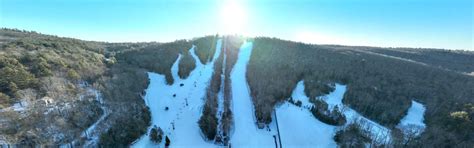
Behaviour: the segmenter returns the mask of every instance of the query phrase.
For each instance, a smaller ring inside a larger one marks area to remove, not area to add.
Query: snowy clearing
[[[336,106],[338,106],[338,108],[342,109],[343,114],[345,115],[348,122],[345,124],[347,125],[354,122],[359,122],[364,130],[370,133],[373,141],[379,144],[386,144],[390,143],[391,139],[391,130],[371,120],[364,117],[354,110],[346,106],[342,103],[343,96],[346,91],[346,87],[345,85],[337,84],[336,82],[336,86],[334,91],[327,95],[322,97],[321,98],[328,103],[329,108],[331,109]]]
[[[330,147],[337,147],[336,142],[332,139],[336,131],[336,126],[329,125],[322,122],[313,116],[309,109],[313,105],[309,102],[309,98],[305,95],[304,90],[304,86],[303,81],[300,81],[295,88],[292,93],[292,98],[296,101],[298,100],[302,102],[302,108],[288,102],[286,102],[280,106],[276,108],[276,112],[278,123],[281,139],[282,147],[296,147],[300,148],[305,147],[319,147],[323,148]]]
[[[334,126],[323,123],[313,116],[309,109],[314,105],[308,101],[309,99],[304,92],[305,87],[303,81],[298,82],[296,87],[292,94],[293,101],[302,101],[302,107],[299,107],[288,102],[286,102],[276,108],[276,113],[280,130],[281,139],[283,147],[337,147],[337,145],[333,138],[335,134],[342,126]],[[382,126],[375,122],[364,117],[352,109],[342,104],[343,96],[346,90],[346,86],[344,85],[336,84],[335,90],[329,94],[321,97],[320,98],[327,103],[330,111],[336,106],[342,108],[342,112],[346,117],[348,122],[345,124],[347,125],[353,122],[358,122],[363,125],[363,129],[369,132],[374,141],[380,144],[390,142],[390,129]]]
[[[404,134],[413,134],[416,136],[422,133],[424,130],[426,126],[424,122],[424,113],[426,109],[422,104],[413,100],[412,99],[411,106],[408,111],[406,116],[403,118],[401,120],[397,127],[398,128],[402,130]]]
[[[213,59],[210,63],[203,65],[195,54],[194,47],[189,51],[196,62],[196,68],[192,71],[187,79],[180,79],[178,76],[178,66],[181,56],[176,61],[172,67],[172,75],[175,81],[172,85],[167,85],[164,75],[148,72],[150,83],[146,91],[145,102],[150,108],[152,119],[152,123],[148,130],[148,131],[155,125],[161,128],[164,132],[163,139],[159,146],[164,147],[164,143],[165,136],[168,136],[171,142],[171,147],[216,147],[213,143],[205,141],[201,135],[200,129],[198,125],[198,121],[201,116],[205,93],[210,79],[213,72],[214,63],[221,51],[217,50],[214,54]],[[151,142],[148,133],[135,142],[131,147],[157,147],[155,143]],[[222,40],[217,40],[216,50],[220,49]],[[183,87],[179,85],[183,83]]]

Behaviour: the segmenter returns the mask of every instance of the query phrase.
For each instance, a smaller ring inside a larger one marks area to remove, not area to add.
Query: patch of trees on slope
[[[210,81],[210,84],[206,90],[205,105],[204,103],[203,113],[198,122],[201,130],[207,139],[223,145],[227,146],[230,139],[230,130],[233,123],[233,114],[230,105],[232,100],[231,83],[230,74],[236,62],[238,57],[239,49],[243,42],[242,38],[235,36],[223,36],[223,41],[221,49],[221,53],[214,63],[214,69],[213,74]],[[222,113],[218,115],[218,106],[219,99],[223,99]],[[219,98],[219,92],[223,91],[223,98]]]
[[[305,92],[311,98],[326,94],[331,90],[328,85],[335,82],[346,84],[348,89],[344,96],[343,102],[367,117],[395,130],[395,126],[406,113],[412,98],[426,105],[425,122],[428,127],[418,140],[410,143],[414,146],[443,146],[457,146],[462,147],[474,144],[474,126],[473,122],[474,112],[474,77],[461,74],[451,71],[401,60],[354,50],[350,47],[338,48],[331,46],[305,44],[281,40],[273,38],[255,38],[253,49],[247,72],[247,78],[255,106],[255,115],[260,123],[270,123],[272,110],[276,104],[290,97],[298,81],[303,79],[306,87]]]
[[[86,128],[96,121],[102,113],[99,104],[94,98],[96,96],[84,96],[84,88],[79,84],[85,81],[93,82],[104,74],[107,63],[103,54],[104,49],[98,42],[88,42],[67,38],[62,38],[31,32],[2,28],[0,32],[0,136],[5,137],[6,142],[23,145],[55,145],[72,141]],[[18,111],[12,110],[11,105],[20,103],[26,109]],[[57,135],[64,135],[58,138]]]

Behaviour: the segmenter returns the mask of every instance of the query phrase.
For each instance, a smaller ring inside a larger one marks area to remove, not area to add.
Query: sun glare
[[[225,34],[245,34],[245,27],[247,19],[247,16],[246,11],[238,0],[227,0],[223,2],[221,7],[220,8],[220,32],[218,33]]]

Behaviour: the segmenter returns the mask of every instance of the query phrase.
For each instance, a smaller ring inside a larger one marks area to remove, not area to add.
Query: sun
[[[247,22],[247,14],[241,2],[237,0],[225,0],[222,4],[220,8],[220,29],[219,33],[224,34],[245,34],[245,30]]]

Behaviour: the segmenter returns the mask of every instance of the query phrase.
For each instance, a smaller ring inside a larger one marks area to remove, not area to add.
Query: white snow
[[[473,76],[474,76],[474,71],[470,73],[468,73],[468,75]]]
[[[310,102],[309,103],[309,99],[306,95],[304,91],[305,88],[304,83],[303,81],[299,81],[296,86],[296,87],[293,91],[291,96],[295,102],[300,101],[302,102],[302,107],[308,108],[312,108],[310,107],[314,105]]]
[[[342,112],[346,117],[347,121],[346,125],[356,121],[358,122],[363,126],[364,130],[368,131],[371,135],[372,140],[380,144],[386,144],[390,142],[391,140],[391,133],[390,135],[391,130],[371,120],[364,117],[354,110],[346,106],[342,103],[343,96],[346,91],[346,87],[345,85],[337,84],[336,82],[336,86],[334,91],[327,95],[322,97],[321,98],[328,103],[329,108],[331,109],[336,106],[341,109],[342,107]]]
[[[11,107],[12,110],[17,111],[24,111],[28,105],[29,104],[25,101],[20,101],[22,102],[16,103],[12,106]]]
[[[0,108],[0,112],[2,112],[10,110],[18,112],[21,112],[26,111],[26,110],[28,106],[29,105],[27,101],[21,101],[17,103],[14,103],[12,106],[1,109]]]
[[[304,92],[304,85],[303,81],[297,83],[297,87],[293,90],[292,97],[294,101],[298,100],[302,102],[302,107],[298,107],[290,103],[286,102],[276,108],[276,115],[277,115],[280,134],[283,147],[337,147],[336,142],[332,139],[336,131],[345,126],[334,126],[323,123],[313,116],[309,109],[314,105],[308,101],[309,99]],[[369,132],[376,143],[386,143],[390,142],[390,130],[364,117],[352,109],[342,104],[343,96],[346,90],[346,85],[335,84],[335,90],[329,94],[321,97],[327,104],[331,111],[333,107],[337,106],[342,109],[343,114],[345,115],[348,121],[346,125],[356,121],[360,122],[365,130]]]
[[[277,135],[275,126],[274,122],[271,123],[269,128],[259,129],[256,124],[255,116],[254,111],[254,107],[252,102],[248,85],[246,79],[246,72],[247,64],[249,60],[252,49],[252,42],[245,42],[241,47],[239,53],[237,61],[231,73],[232,98],[232,111],[234,114],[234,132],[229,142],[232,147],[268,147],[275,148],[275,140],[273,136]]]
[[[316,119],[308,109],[303,109],[299,107],[289,103],[284,103],[283,105],[279,106],[276,110],[277,117],[281,139],[282,147],[295,147],[299,148],[308,147],[336,147],[337,145],[333,138],[336,128],[335,126],[329,125],[322,122]]]
[[[201,135],[201,131],[197,123],[201,115],[204,102],[204,98],[207,87],[213,71],[214,62],[220,53],[221,42],[220,38],[217,42],[216,49],[217,49],[211,62],[205,65],[201,64],[197,56],[195,55],[194,46],[190,51],[196,62],[196,68],[192,71],[187,79],[180,79],[177,74],[178,70],[179,57],[172,67],[172,74],[175,81],[172,85],[167,85],[164,75],[148,72],[150,83],[146,91],[146,94],[144,98],[146,103],[150,108],[152,119],[152,123],[150,128],[155,125],[161,128],[164,132],[163,140],[160,144],[163,148],[164,144],[165,135],[168,136],[171,141],[171,147],[216,147],[213,143],[205,141]],[[156,147],[157,145],[150,141],[148,133],[135,142],[131,147]],[[168,111],[165,110],[166,107],[170,107]],[[181,88],[180,84],[185,84]],[[176,93],[176,97],[172,96]]]
[[[84,131],[82,133],[80,136],[81,138],[85,138],[84,144],[83,145],[87,147],[92,147],[98,144],[101,132],[101,131],[97,129],[98,126],[109,114],[108,110],[106,106],[103,101],[103,98],[100,92],[87,84],[87,82],[82,82],[84,83],[79,84],[79,86],[84,88],[85,89],[85,93],[79,96],[79,100],[83,100],[85,96],[87,96],[91,95],[95,96],[95,100],[99,102],[101,110],[103,111],[102,115],[101,115],[97,121],[96,121]],[[72,147],[72,145],[76,144],[80,139],[78,138],[69,143],[65,143],[59,146],[59,147],[64,148],[68,148]],[[56,108],[49,108],[47,112],[43,114],[47,114],[55,109]]]
[[[97,125],[101,123],[109,114],[108,110],[105,106],[102,96],[99,92],[99,91],[90,87],[86,90],[90,93],[94,94],[96,100],[100,103],[100,107],[103,113],[102,114],[99,119],[88,128],[85,130],[81,136],[82,137],[86,137],[87,140],[86,141],[84,145],[87,146],[95,145],[99,142],[100,132],[96,130]]]
[[[303,81],[297,83],[297,87],[293,90],[292,97],[294,101],[299,100],[301,101],[304,108],[302,108],[287,102],[276,108],[276,111],[280,134],[282,143],[282,147],[295,147],[299,148],[308,147],[337,147],[336,143],[333,139],[334,134],[336,130],[336,126],[329,125],[322,122],[315,118],[312,114],[309,109],[313,105],[309,102],[309,98],[305,95],[304,90],[304,86]]]
[[[308,147],[336,147],[337,145],[333,138],[337,127],[330,125],[324,123],[315,118],[309,109],[314,105],[308,101],[309,99],[304,92],[304,85],[303,81],[299,81],[291,96],[295,102],[298,100],[302,102],[302,108],[287,102],[276,108],[276,112],[281,139],[282,147],[295,147],[299,148]]]
[[[412,99],[411,105],[406,116],[402,118],[400,122],[397,126],[397,128],[401,129],[405,134],[413,134],[416,136],[420,134],[424,131],[424,129],[426,126],[424,122],[424,113],[426,109],[425,108],[422,104],[413,100]]]

